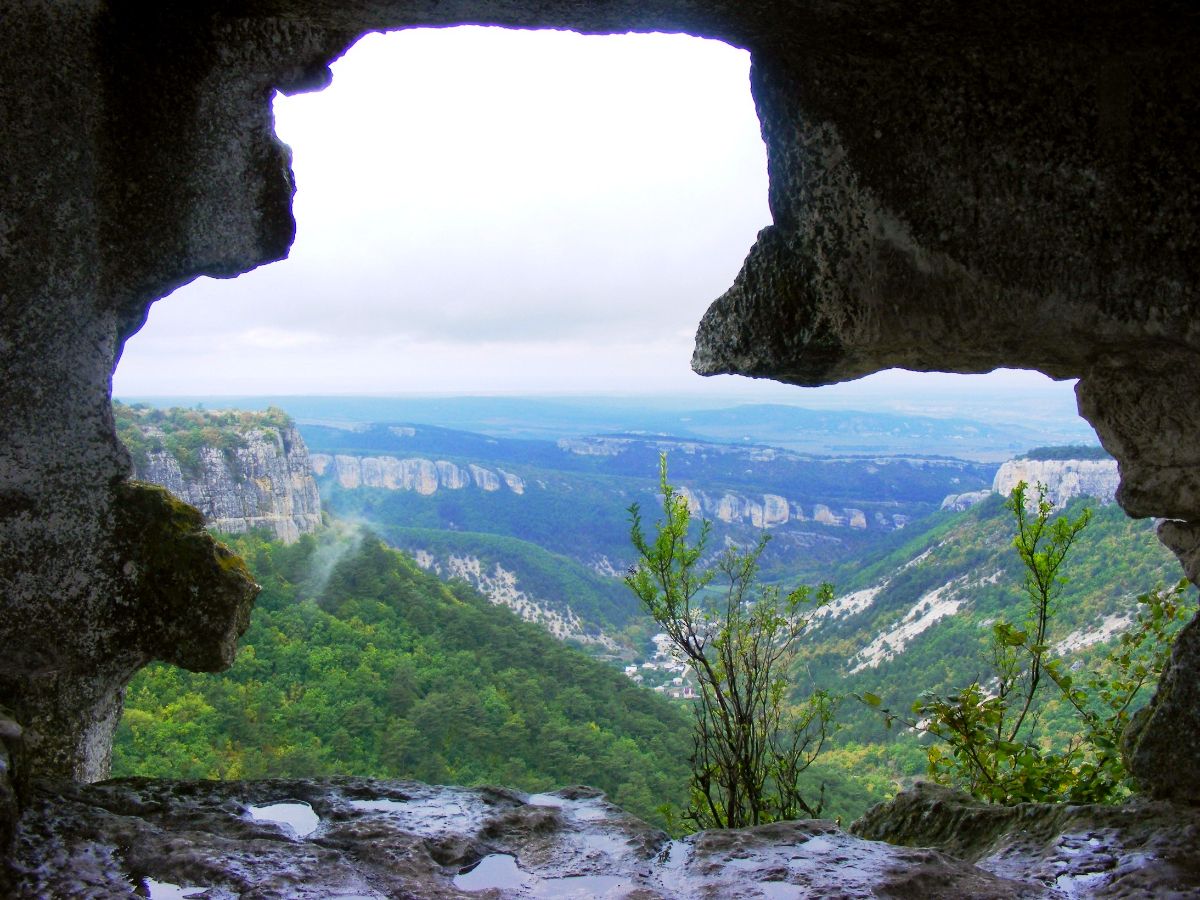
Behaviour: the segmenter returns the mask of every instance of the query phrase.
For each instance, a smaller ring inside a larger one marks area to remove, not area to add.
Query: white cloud
[[[275,100],[277,131],[294,150],[298,236],[289,259],[230,281],[201,280],[154,306],[144,333],[131,340],[115,382],[126,394],[158,390],[169,381],[203,393],[236,371],[245,394],[274,383],[288,352],[324,340],[341,373],[353,373],[394,390],[414,390],[414,374],[405,359],[449,358],[468,368],[454,377],[488,379],[501,370],[515,390],[563,381],[601,389],[630,364],[651,382],[673,383],[690,358],[690,339],[705,308],[731,283],[758,229],[767,222],[765,153],[748,90],[748,54],[716,42],[666,35],[587,37],[569,33],[467,28],[368,35],[334,66],[334,83],[325,92]],[[294,372],[296,392],[333,389],[320,379],[348,380],[325,365]],[[375,350],[382,337],[408,343],[404,360]],[[224,345],[233,356],[253,345],[255,359],[231,359],[213,369],[214,353]],[[659,357],[667,335],[675,358]],[[625,346],[618,366],[612,345]]]
[[[334,85],[319,93],[275,100],[278,134],[294,148],[298,237],[289,259],[230,280],[201,279],[153,306],[146,328],[129,342],[113,383],[121,395],[300,393],[560,393],[691,392],[814,405],[893,406],[907,396],[915,409],[972,410],[992,384],[1070,411],[1069,388],[1035,374],[962,377],[889,373],[817,391],[724,376],[703,380],[689,370],[694,329],[709,303],[731,284],[759,228],[769,222],[765,152],[748,88],[748,54],[716,42],[666,34],[587,37],[569,33],[463,28],[368,35],[334,66]]]

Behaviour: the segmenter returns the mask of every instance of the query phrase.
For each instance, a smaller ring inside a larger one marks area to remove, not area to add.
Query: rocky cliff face
[[[347,455],[311,454],[312,466],[316,476],[332,478],[345,489],[370,488],[411,491],[427,496],[442,490],[459,490],[467,488],[490,492],[506,489],[518,495],[525,493],[526,483],[519,475],[497,468],[493,470],[472,463],[463,466],[444,460],[385,456],[365,457]],[[742,524],[760,528],[796,523],[812,522],[826,526],[865,529],[869,526],[866,514],[858,508],[834,508],[818,502],[807,509],[799,503],[777,494],[748,495],[729,491],[719,492],[703,491],[681,486],[680,490],[693,512],[727,524]],[[584,455],[615,455],[620,442],[610,439],[589,439],[572,442],[559,441],[560,445],[571,443],[571,451]],[[874,526],[889,529],[904,527],[907,516],[877,514]]]
[[[359,487],[411,491],[427,496],[436,493],[439,489],[458,490],[469,488],[490,492],[506,489],[516,494],[524,494],[525,482],[520,476],[500,469],[493,470],[474,464],[463,466],[444,460],[432,460],[421,458],[399,458],[391,456],[367,457],[345,455],[311,454],[312,469],[318,477],[331,476],[342,488],[355,489]]]
[[[151,450],[135,461],[133,478],[158,484],[201,511],[208,526],[223,532],[239,533],[258,528],[270,530],[280,541],[293,542],[302,534],[314,532],[321,522],[320,500],[306,447],[297,430],[291,425],[280,427],[254,427],[238,430],[239,446],[223,449],[205,444],[195,449],[193,459],[185,471],[178,457],[169,450]]]
[[[1002,464],[993,482],[993,492],[1007,497],[1018,483],[1023,481],[1029,486],[1031,494],[1036,494],[1036,484],[1046,485],[1046,499],[1060,508],[1079,496],[1094,498],[1103,503],[1110,503],[1114,501],[1120,478],[1116,460],[1051,460],[1015,459]]]
[[[436,554],[428,550],[418,548],[412,550],[413,559],[421,568],[436,573],[439,577],[464,579],[493,603],[510,609],[524,620],[541,626],[557,639],[598,644],[610,650],[618,650],[618,645],[606,635],[589,630],[571,607],[566,598],[558,598],[553,603],[531,595],[521,587],[518,574],[497,563],[489,564],[470,554]]]
[[[1018,483],[1023,482],[1030,488],[1027,495],[1032,501],[1036,496],[1036,485],[1045,485],[1046,499],[1059,509],[1077,497],[1092,498],[1103,504],[1113,503],[1121,479],[1116,460],[1068,459],[1055,460],[1019,458],[1005,462],[996,473],[991,491],[979,491],[948,495],[941,504],[941,510],[963,511],[996,493],[1007,498]]]
[[[696,490],[681,485],[678,492],[687,499],[691,512],[729,524],[747,524],[761,529],[796,522],[814,522],[826,526],[864,529],[868,527],[867,515],[860,509],[846,507],[836,511],[826,504],[813,504],[807,513],[804,506],[780,495],[768,494],[749,496],[732,492],[715,493]],[[881,514],[876,521],[877,526],[888,528],[902,527],[907,517],[899,516],[884,518]]]

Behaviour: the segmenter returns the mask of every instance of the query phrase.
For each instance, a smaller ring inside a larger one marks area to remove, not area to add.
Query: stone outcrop
[[[1150,703],[1136,713],[1123,738],[1122,751],[1127,766],[1140,786],[1153,796],[1200,805],[1200,779],[1179,776],[1191,770],[1181,768],[1200,755],[1200,682],[1195,675],[1200,669],[1200,619],[1193,619],[1177,637],[1170,660],[1161,677],[1157,690]]]
[[[848,835],[829,821],[811,820],[740,830],[706,832],[678,841],[607,803],[599,792],[582,787],[531,796],[496,788],[465,789],[345,778],[323,781],[177,782],[130,779],[89,786],[41,783],[22,823],[14,874],[17,897],[126,898],[135,890],[195,889],[211,900],[238,898],[420,897],[424,899],[477,897],[635,897],[644,900],[690,900],[694,898],[827,897],[1000,898],[1053,896],[1044,884],[1025,876],[1001,877],[933,850],[897,847]]]
[[[1135,800],[1123,805],[1022,804],[1010,807],[985,804],[941,786],[923,783],[872,809],[852,826],[853,833],[862,837],[902,845],[934,848],[975,865],[994,876],[1042,884],[1057,897],[1192,897],[1200,894],[1200,865],[1195,852],[1200,843],[1200,809],[1159,801]]]
[[[473,464],[463,466],[444,460],[435,461],[421,458],[367,457],[344,455],[312,454],[312,469],[318,477],[331,477],[345,489],[370,488],[412,491],[427,496],[436,493],[439,489],[456,490],[473,487],[486,492],[495,492],[504,487],[516,494],[524,494],[525,484],[521,476],[501,471],[495,471]]]
[[[790,523],[813,522],[826,526],[867,529],[868,522],[864,511],[853,508],[843,508],[840,515],[824,504],[813,504],[811,517],[807,515],[802,505],[777,494],[750,496],[727,491],[719,494],[696,490],[680,485],[679,492],[686,500],[692,513],[702,515],[727,524],[742,524],[760,528],[770,528]],[[900,527],[899,523],[877,516],[876,525],[886,528]]]
[[[26,783],[27,771],[25,761],[23,729],[4,708],[0,707],[0,861],[10,855],[14,847],[18,820],[22,808],[27,802],[28,787]],[[4,876],[0,872],[0,890],[6,886]]]
[[[523,494],[525,490],[525,482],[523,478],[515,473],[511,473],[501,469],[496,469],[499,475],[510,490],[516,494]]]
[[[1063,507],[1074,498],[1083,496],[1094,498],[1102,503],[1111,503],[1115,498],[1119,482],[1118,466],[1115,460],[1051,460],[1015,459],[1001,464],[993,483],[993,492],[1008,497],[1019,482],[1025,482],[1031,495],[1036,496],[1036,485],[1041,484],[1046,486],[1046,499],[1056,507]]]
[[[120,481],[110,487],[110,554],[99,574],[99,583],[108,593],[109,603],[93,596],[87,605],[57,607],[50,620],[25,619],[14,623],[10,598],[0,621],[28,636],[24,641],[10,641],[0,659],[0,696],[8,697],[13,719],[24,729],[24,749],[31,768],[61,772],[88,781],[108,773],[112,732],[121,713],[121,687],[137,669],[156,658],[197,671],[215,671],[232,664],[237,638],[248,625],[250,606],[258,590],[243,562],[206,532],[201,514],[156,485]]]
[[[1114,502],[1120,479],[1116,460],[1064,459],[1059,460],[1019,458],[1002,463],[994,478],[992,489],[949,495],[942,500],[941,509],[947,511],[963,511],[996,494],[1007,498],[1018,483],[1023,482],[1028,486],[1027,499],[1030,504],[1036,502],[1036,485],[1045,485],[1046,499],[1056,507],[1061,508],[1077,497],[1092,498],[1103,504]]]
[[[949,495],[944,498],[940,506],[941,510],[945,511],[960,512],[970,508],[991,496],[993,492],[989,490],[983,490]]]
[[[321,524],[320,500],[305,444],[295,427],[279,429],[250,428],[239,433],[244,445],[225,451],[208,445],[197,450],[198,463],[194,470],[184,472],[178,459],[166,450],[149,452],[144,463],[135,462],[133,475],[136,479],[162,485],[177,497],[199,509],[210,527],[222,532],[240,533],[253,529],[267,529],[285,543],[295,542],[301,534],[314,532]]]

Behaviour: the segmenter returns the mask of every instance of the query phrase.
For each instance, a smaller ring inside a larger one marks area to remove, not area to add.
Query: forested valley
[[[623,674],[653,655],[650,623],[614,571],[602,572],[583,537],[592,532],[601,559],[617,558],[627,502],[647,498],[643,469],[665,442],[628,438],[562,447],[394,426],[347,434],[343,440],[413,447],[437,459],[444,481],[437,490],[349,487],[329,474],[321,482],[325,524],[288,545],[261,531],[219,536],[245,558],[262,589],[233,668],[221,674],[194,674],[162,664],[148,667],[131,682],[113,756],[113,774],[205,778],[305,777],[347,774],[464,785],[499,784],[533,792],[574,784],[598,786],[619,806],[664,827],[686,805],[692,721],[690,703],[668,699]],[[722,472],[719,536],[724,546],[762,531],[727,500],[754,496],[764,471],[786,471],[795,496],[833,497],[854,475],[853,503],[886,509],[886,491],[899,473],[924,477],[907,526],[855,528],[798,517],[814,500],[794,504],[788,527],[771,529],[783,552],[765,558],[764,577],[787,587],[818,573],[835,584],[837,599],[813,616],[790,679],[795,703],[816,687],[841,697],[833,740],[805,776],[810,796],[824,791],[823,815],[850,820],[925,772],[929,739],[854,698],[868,695],[905,714],[923,690],[952,691],[984,672],[991,623],[1016,613],[1020,565],[1011,548],[1011,523],[1000,496],[977,490],[986,470],[952,460],[809,459],[693,443],[670,450],[699,497],[713,472]],[[1078,544],[1050,640],[1070,666],[1088,666],[1130,621],[1137,594],[1176,579],[1177,566],[1147,527],[1096,498],[1076,497],[1066,512],[1094,504],[1097,512]],[[288,416],[117,409],[135,457],[174,455],[218,488],[261,491],[265,462],[312,480],[298,436],[277,441],[269,434],[293,428]],[[560,640],[448,571],[433,574],[440,561],[467,561],[512,578],[511,589],[541,608],[582,616],[578,635]],[[1071,721],[1059,703],[1038,710],[1041,740],[1051,746],[1070,740]],[[971,490],[969,508],[937,510],[935,498],[947,487]],[[1069,449],[1039,459],[1098,457],[1092,450]],[[509,480],[508,487],[479,488],[492,471]],[[247,428],[270,437],[246,445]],[[539,528],[555,540],[538,543]]]

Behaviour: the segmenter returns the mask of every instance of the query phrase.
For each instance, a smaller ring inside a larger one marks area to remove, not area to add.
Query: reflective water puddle
[[[513,890],[523,887],[532,877],[518,868],[515,857],[507,854],[490,854],[471,867],[459,873],[454,879],[455,888],[465,891],[481,891],[490,889]]]
[[[282,802],[260,806],[250,806],[249,811],[254,821],[268,821],[286,826],[299,838],[303,838],[313,833],[320,824],[320,818],[308,803]]]
[[[521,870],[514,857],[508,854],[489,854],[472,867],[458,874],[454,879],[454,886],[460,890],[471,892],[490,890],[522,891],[521,896],[541,900],[596,900],[609,897],[624,897],[634,886],[634,882],[626,876],[596,875],[543,879]]]
[[[208,887],[190,886],[182,886],[167,882],[162,882],[147,877],[142,880],[148,892],[148,897],[152,900],[180,900],[180,898],[190,898],[202,894],[207,891]]]

